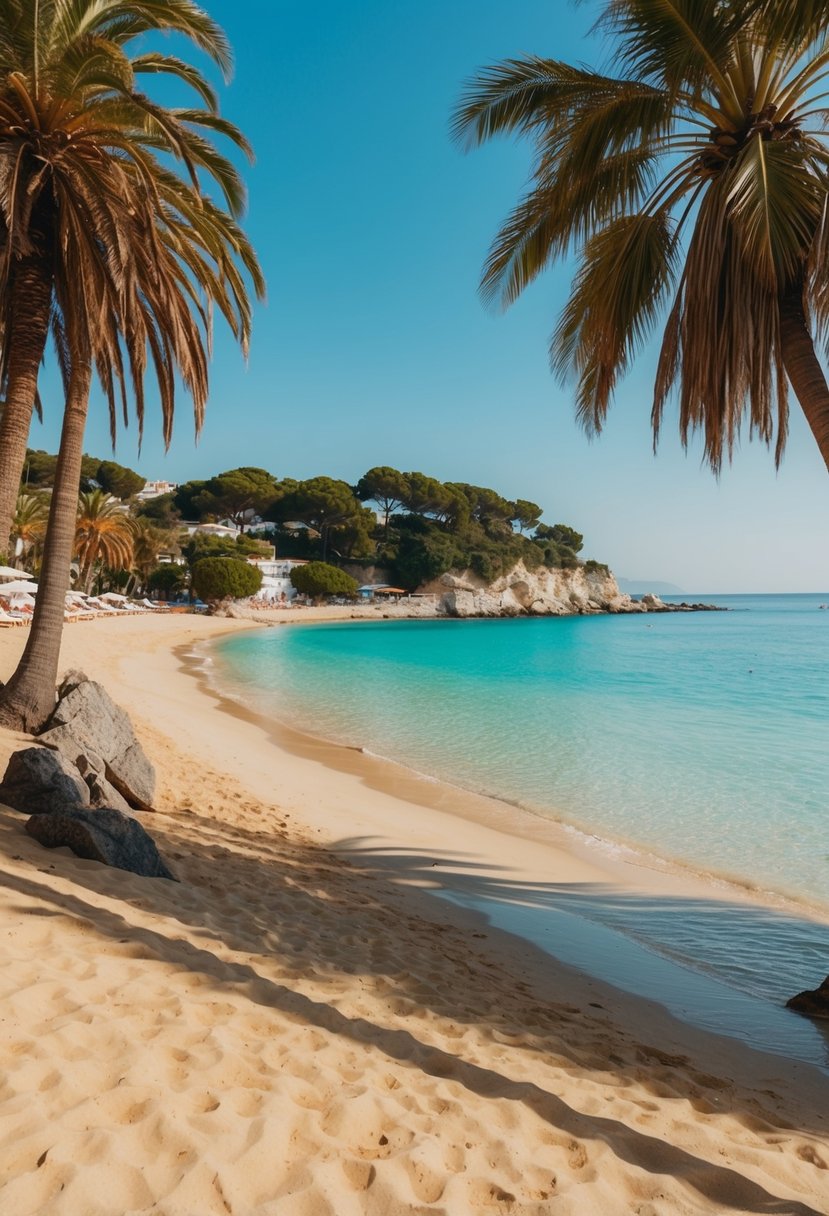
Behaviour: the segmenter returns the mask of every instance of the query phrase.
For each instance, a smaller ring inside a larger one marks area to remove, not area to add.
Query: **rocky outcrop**
[[[56,708],[39,740],[42,744],[57,751],[84,775],[93,774],[98,797],[107,799],[106,805],[119,805],[106,791],[113,789],[127,805],[143,810],[151,810],[155,789],[155,772],[136,737],[129,717],[112,699],[101,685],[84,677],[82,673],[71,673],[62,683]]]
[[[87,807],[91,804],[90,790],[76,766],[59,753],[42,747],[29,747],[12,754],[0,786],[0,801],[24,814],[41,815],[75,805]]]
[[[817,989],[804,991],[791,998],[787,1003],[787,1008],[811,1018],[829,1019],[829,975]]]
[[[613,576],[602,568],[590,569],[583,567],[571,570],[541,568],[531,571],[521,562],[515,567],[489,584],[471,571],[446,573],[422,589],[437,595],[442,612],[454,617],[594,614],[604,612],[638,612],[649,610],[646,606],[621,593]]]
[[[177,881],[160,856],[153,840],[136,820],[113,809],[86,809],[79,807],[67,807],[47,814],[32,816],[26,824],[26,832],[47,848],[68,847],[79,857],[95,861],[149,878],[162,878]]]

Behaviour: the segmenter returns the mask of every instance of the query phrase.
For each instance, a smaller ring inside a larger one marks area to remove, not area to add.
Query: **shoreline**
[[[392,777],[383,770],[395,770],[413,782],[406,798],[424,806],[445,807],[446,797],[430,797],[433,787],[443,787],[457,798],[473,800],[479,804],[469,818],[476,822],[484,815],[489,826],[499,827],[496,807],[518,815],[522,819],[509,825],[509,831],[530,840],[537,839],[525,819],[558,836],[552,843],[564,850],[573,850],[591,859],[598,852],[609,869],[619,866],[645,869],[746,899],[759,906],[799,913],[829,928],[829,901],[823,904],[804,894],[765,887],[757,881],[724,870],[704,869],[677,855],[661,853],[635,838],[602,834],[568,816],[565,809],[539,807],[490,791],[473,789],[451,779],[421,771],[393,757],[375,751],[364,745],[347,743],[294,726],[277,715],[248,708],[220,686],[220,680],[213,681],[204,665],[212,650],[236,630],[206,641],[191,651],[188,647],[177,648],[176,655],[183,665],[219,703],[220,710],[262,727],[277,748],[284,748],[298,756],[309,756],[323,749],[331,749],[325,760],[326,766],[340,769],[340,754],[362,755],[368,764],[379,766],[372,785],[380,791],[387,789]],[[327,621],[296,618],[278,624],[323,624]],[[352,618],[331,617],[329,623],[344,623]],[[452,812],[463,816],[463,805],[455,805]],[[363,779],[371,781],[371,773],[367,770]],[[258,627],[270,628],[270,621]],[[342,771],[354,771],[351,764]]]
[[[210,652],[224,640],[221,635],[193,649],[177,648],[176,657],[221,711],[261,730],[273,748],[355,778],[375,791],[487,830],[491,857],[516,859],[525,887],[525,899],[539,906],[545,920],[554,921],[566,904],[576,905],[579,897],[564,890],[559,899],[545,898],[543,888],[555,872],[559,883],[574,888],[573,870],[582,865],[590,876],[581,880],[606,892],[638,893],[656,906],[684,900],[691,916],[702,902],[716,910],[722,920],[731,916],[756,917],[756,933],[771,931],[759,923],[772,911],[784,917],[786,933],[796,920],[813,925],[817,933],[829,933],[829,909],[803,897],[765,889],[737,876],[697,869],[682,859],[657,854],[639,842],[598,835],[560,815],[555,817],[498,796],[474,790],[416,770],[392,758],[302,730],[276,717],[245,706],[222,688],[220,678],[212,678]],[[824,1029],[793,1018],[781,1002],[749,993],[706,966],[703,955],[672,958],[670,944],[610,923],[596,912],[597,899],[567,910],[582,922],[577,956],[559,946],[549,950],[557,962],[567,962],[595,980],[606,980],[631,995],[655,1000],[690,1027],[728,1036],[750,1048],[812,1063],[829,1073],[829,1041],[823,1042]],[[433,885],[433,893],[485,912],[506,931],[541,946],[545,927],[536,919],[503,910],[513,899],[489,878],[473,885],[463,879],[450,861],[439,861],[441,881],[419,869],[414,880]],[[524,846],[541,849],[547,857],[533,870]],[[672,996],[661,999],[656,993],[660,988]]]
[[[568,1212],[680,1214],[770,1210],[814,1216],[829,1204],[829,1080],[817,1070],[696,1029],[492,925],[474,908],[455,908],[435,898],[431,861],[443,858],[439,871],[512,888],[521,908],[524,882],[599,883],[608,875],[592,858],[523,840],[456,813],[469,796],[435,784],[432,809],[409,799],[413,779],[362,753],[349,752],[331,769],[332,745],[308,740],[303,758],[277,749],[261,726],[217,710],[217,697],[183,669],[174,653],[249,625],[190,617],[136,618],[76,625],[66,631],[62,669],[81,666],[127,709],[160,773],[159,811],[141,818],[185,881],[178,885],[144,880],[41,848],[21,833],[21,816],[0,812],[5,894],[0,905],[2,976],[7,1015],[1,1041],[15,1052],[0,1104],[0,1199],[21,1216],[42,1210],[76,1216],[92,1209],[93,1184],[115,1172],[122,1187],[101,1213],[176,1211],[402,1216],[405,1211],[546,1213],[554,1195]],[[13,663],[21,638],[0,636],[2,676]],[[371,761],[386,772],[384,790],[365,778]],[[4,733],[4,755],[25,741]]]

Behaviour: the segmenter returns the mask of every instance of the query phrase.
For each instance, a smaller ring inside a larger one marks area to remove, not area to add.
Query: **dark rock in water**
[[[814,1018],[829,1019],[829,975],[818,989],[799,993],[787,1002],[787,1007],[798,1013]]]
[[[85,809],[78,807],[55,811],[49,814],[34,816],[27,821],[26,832],[48,848],[69,847],[77,856],[150,878],[163,878],[178,881],[162,860],[153,839],[136,820],[113,809]]]
[[[70,806],[88,807],[91,801],[89,788],[75,765],[62,754],[43,747],[31,747],[12,753],[0,787],[0,801],[26,814],[40,816]]]
[[[155,788],[155,772],[136,737],[127,713],[115,704],[102,686],[94,681],[83,679],[81,673],[69,673],[60,687],[65,690],[40,739],[44,745],[57,749],[75,765],[83,755],[124,798],[130,806],[151,811]]]

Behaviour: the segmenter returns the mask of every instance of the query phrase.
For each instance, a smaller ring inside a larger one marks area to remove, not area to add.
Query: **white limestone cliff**
[[[587,570],[584,566],[571,570],[540,568],[529,571],[522,562],[489,584],[472,571],[449,572],[421,588],[421,592],[435,594],[443,614],[459,617],[526,615],[558,615],[642,612],[662,606],[656,597],[645,597],[641,603],[620,592],[614,576],[603,569]]]

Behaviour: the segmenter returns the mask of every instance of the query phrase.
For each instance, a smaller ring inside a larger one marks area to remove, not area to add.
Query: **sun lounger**
[[[95,597],[89,597],[87,602],[96,615],[110,617],[122,614],[116,609],[111,607]]]

